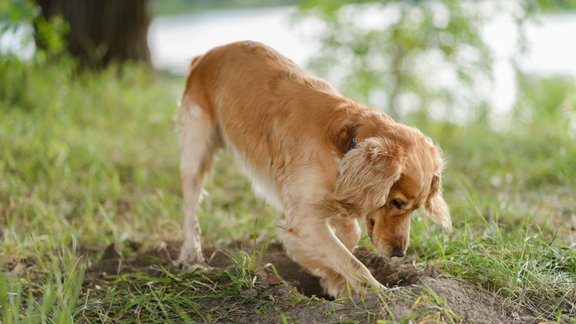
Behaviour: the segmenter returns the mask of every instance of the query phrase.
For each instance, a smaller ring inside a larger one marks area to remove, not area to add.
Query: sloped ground
[[[347,298],[333,301],[323,294],[317,278],[309,274],[287,257],[279,243],[272,243],[264,249],[260,246],[253,250],[251,243],[237,242],[226,247],[208,248],[204,251],[211,269],[182,269],[172,261],[178,253],[179,242],[171,242],[150,250],[144,250],[137,244],[131,244],[131,256],[123,258],[115,245],[109,246],[99,262],[86,273],[83,295],[92,294],[91,298],[101,304],[100,309],[107,303],[115,304],[115,308],[125,309],[127,313],[106,315],[115,320],[146,320],[150,314],[139,313],[136,319],[130,309],[137,308],[135,303],[120,307],[117,303],[124,303],[121,296],[130,295],[120,291],[116,301],[98,301],[98,291],[108,288],[130,291],[135,289],[144,294],[147,290],[140,291],[139,286],[152,286],[157,280],[163,294],[195,301],[188,308],[186,303],[174,306],[176,298],[167,298],[166,307],[161,307],[164,313],[174,311],[174,318],[208,322],[220,322],[280,323],[284,320],[306,322],[358,321],[362,322],[388,319],[397,321],[410,319],[452,322],[480,323],[531,322],[533,318],[527,310],[515,307],[512,302],[465,282],[444,276],[429,268],[418,267],[412,258],[392,259],[383,259],[364,249],[359,249],[354,253],[372,272],[379,281],[391,288],[378,294],[373,293],[351,299]],[[88,307],[82,318],[89,320],[97,319],[98,307]],[[153,307],[143,311],[154,312]]]

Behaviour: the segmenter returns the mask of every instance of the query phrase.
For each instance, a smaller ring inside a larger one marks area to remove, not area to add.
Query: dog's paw
[[[178,269],[186,272],[205,271],[212,270],[213,268],[204,262],[200,263],[193,263],[185,262],[178,260],[177,261],[173,261],[173,265]]]
[[[180,254],[177,261],[174,262],[174,265],[178,268],[182,270],[191,271],[206,270],[210,270],[211,268],[205,261],[201,250],[195,249],[188,249],[183,246],[181,249]]]
[[[337,298],[349,296],[353,293],[350,287],[344,278],[344,277],[338,274],[331,274],[323,276],[320,280],[320,284],[323,289],[324,293],[332,297]]]
[[[178,262],[193,264],[205,264],[204,256],[203,255],[201,249],[193,247],[189,247],[185,245],[184,244],[181,248],[180,253],[178,258]]]
[[[377,290],[384,290],[388,288],[378,282],[358,281],[351,283],[346,281],[342,275],[336,274],[332,274],[324,276],[320,279],[320,283],[325,293],[335,298],[348,297],[355,297],[366,294],[367,292]]]

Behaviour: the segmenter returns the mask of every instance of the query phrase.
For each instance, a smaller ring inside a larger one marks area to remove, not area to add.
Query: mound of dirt
[[[380,295],[366,295],[362,300],[352,299],[332,303],[319,286],[319,278],[311,275],[288,257],[279,243],[271,243],[266,249],[254,248],[251,243],[237,242],[224,247],[204,248],[205,259],[213,271],[234,266],[234,257],[242,250],[260,260],[261,265],[256,272],[260,285],[258,289],[264,291],[278,299],[285,298],[289,291],[294,288],[306,298],[314,296],[327,299],[323,301],[315,299],[298,307],[287,305],[283,311],[292,319],[305,322],[350,320],[371,321],[382,318],[406,319],[416,312],[423,314],[430,314],[430,319],[442,320],[446,314],[438,310],[441,309],[453,318],[466,322],[492,323],[515,322],[531,322],[532,318],[527,310],[517,308],[502,298],[463,281],[438,275],[431,267],[423,269],[415,265],[414,257],[384,259],[365,249],[359,249],[354,253],[370,270],[378,281],[391,288]],[[173,261],[178,254],[180,242],[161,243],[156,249],[143,250],[139,244],[129,244],[132,251],[130,257],[124,258],[116,245],[109,246],[98,263],[87,271],[85,278],[87,284],[93,281],[101,280],[107,275],[123,273],[145,273],[151,275],[161,275],[165,268],[172,272],[181,271]],[[251,316],[251,310],[247,309],[241,318],[236,319],[240,322],[258,322],[262,314]],[[247,291],[245,297],[256,297],[263,293],[256,291]],[[364,311],[357,311],[360,303]]]

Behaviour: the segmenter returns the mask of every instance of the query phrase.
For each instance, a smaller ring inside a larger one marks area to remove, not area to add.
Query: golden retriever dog
[[[365,219],[368,236],[382,256],[403,256],[408,246],[411,214],[422,205],[431,219],[449,230],[451,226],[449,211],[441,192],[442,161],[438,149],[418,130],[398,123],[382,113],[343,97],[328,83],[312,76],[274,50],[260,43],[245,41],[218,47],[193,60],[182,99],[177,122],[181,153],[180,168],[185,212],[184,239],[179,258],[183,262],[203,264],[200,227],[198,221],[198,206],[204,175],[211,167],[213,155],[221,147],[228,148],[252,182],[255,192],[283,213],[285,217],[279,227],[279,236],[288,255],[296,262],[313,274],[319,276],[326,293],[335,297],[345,295],[349,286],[354,293],[362,293],[369,287],[382,287],[366,267],[352,254],[361,234],[359,219]]]

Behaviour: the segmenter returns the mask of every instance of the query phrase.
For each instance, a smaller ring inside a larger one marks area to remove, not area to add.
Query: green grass
[[[184,79],[151,74],[134,67],[110,69],[98,75],[74,75],[65,63],[38,66],[33,63],[0,62],[0,296],[2,322],[139,321],[212,321],[234,314],[246,303],[253,311],[278,313],[278,318],[288,320],[283,309],[268,296],[257,300],[241,293],[253,288],[258,255],[237,255],[236,271],[175,273],[165,269],[159,277],[141,274],[113,275],[96,286],[82,286],[85,268],[93,265],[106,247],[113,242],[128,252],[131,241],[152,249],[160,242],[181,239],[181,208],[177,144],[172,120]],[[443,148],[448,163],[444,175],[445,195],[453,213],[454,231],[449,236],[420,216],[414,218],[409,253],[417,255],[419,262],[435,266],[447,274],[478,285],[535,311],[541,319],[565,321],[576,316],[576,187],[576,144],[573,121],[576,110],[574,84],[562,79],[528,79],[521,85],[524,95],[507,127],[496,131],[483,121],[464,126],[415,118],[405,121],[422,129]],[[223,154],[209,182],[200,217],[206,244],[219,245],[238,239],[251,240],[273,236],[279,214],[249,193],[249,184],[232,165],[229,155]],[[422,296],[437,307],[442,320],[458,322],[459,318],[441,298],[429,292]],[[285,302],[302,303],[297,294],[288,294]],[[423,319],[431,313],[415,313],[411,319]],[[361,244],[370,245],[364,236]]]

